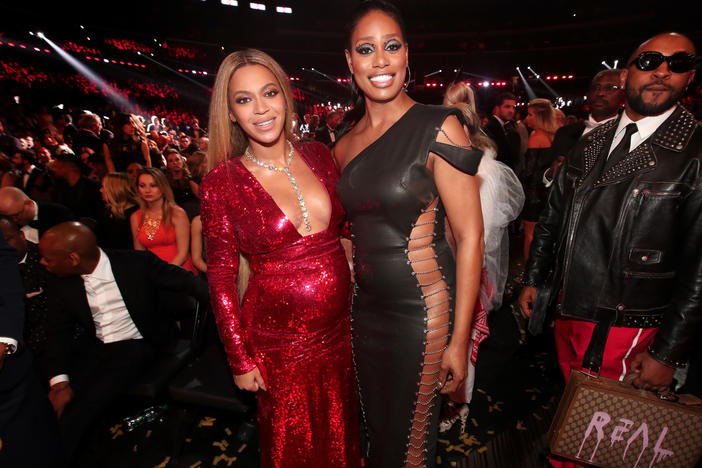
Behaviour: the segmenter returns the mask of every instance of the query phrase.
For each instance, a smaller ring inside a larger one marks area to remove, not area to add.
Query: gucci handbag
[[[660,396],[652,392],[634,388],[631,383],[636,376],[631,376],[622,382],[592,375],[581,371],[572,371],[548,434],[551,454],[582,463],[602,467],[694,467],[702,455],[702,401],[691,395],[672,395]]]

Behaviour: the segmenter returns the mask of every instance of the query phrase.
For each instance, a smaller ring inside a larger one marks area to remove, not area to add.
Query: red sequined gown
[[[316,143],[296,145],[297,150],[325,187],[332,205],[329,226],[323,232],[302,236],[238,157],[223,163],[206,176],[201,185],[201,216],[206,245],[211,298],[217,323],[233,374],[241,375],[258,366],[269,390],[256,392],[258,408],[262,466],[286,468],[305,467],[360,467],[359,426],[351,345],[349,299],[349,267],[339,240],[345,214],[335,190],[338,173],[326,146]],[[252,273],[240,308],[236,285],[240,251],[249,259]]]

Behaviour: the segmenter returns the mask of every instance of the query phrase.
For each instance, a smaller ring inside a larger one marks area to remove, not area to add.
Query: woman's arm
[[[203,250],[202,247],[202,226],[200,216],[196,216],[192,221],[191,226],[191,257],[193,265],[200,271],[206,273],[207,271],[207,266],[202,255]]]
[[[132,235],[134,247],[135,250],[146,250],[144,246],[140,242],[138,238],[139,228],[140,215],[140,211],[135,211],[130,217],[130,224]]]
[[[455,390],[467,374],[468,347],[474,309],[479,289],[484,248],[483,225],[478,182],[476,178],[458,170],[441,157],[432,154],[429,164],[433,171],[436,185],[455,239],[456,251],[456,288],[454,328],[450,342],[442,358],[442,383],[448,373],[452,374],[453,380],[447,382],[442,392],[447,393]],[[466,148],[470,143],[459,121],[454,117],[449,117],[442,127],[445,133],[440,133],[436,141]]]
[[[116,171],[112,157],[112,156],[109,149],[107,144],[103,143],[103,153],[106,166],[108,170],[108,172],[116,172]]]
[[[170,263],[176,265],[182,266],[188,256],[190,245],[189,246],[190,234],[190,224],[187,215],[183,209],[177,206],[174,206],[172,212],[172,223],[175,229],[177,253]]]
[[[143,139],[139,141],[141,141],[141,149],[145,162],[145,167],[152,167],[152,163],[148,146],[147,142]]]
[[[188,183],[193,194],[198,198],[199,198],[199,186],[196,182],[191,179],[189,179]]]

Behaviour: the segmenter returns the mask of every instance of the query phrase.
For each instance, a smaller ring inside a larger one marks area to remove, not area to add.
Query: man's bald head
[[[639,46],[629,58],[628,63],[631,63],[640,53],[648,51],[660,51],[659,48],[670,49],[674,49],[677,51],[684,51],[696,56],[696,49],[693,42],[686,36],[675,32],[667,32],[656,35],[640,44]]]
[[[77,222],[65,222],[52,227],[40,238],[39,249],[42,256],[41,262],[49,272],[59,276],[68,276],[89,273],[93,271],[99,259],[99,250],[94,233],[86,226]]]
[[[695,47],[689,38],[679,33],[669,32],[654,36],[641,44],[632,55],[621,76],[621,85],[625,88],[626,102],[626,113],[632,120],[636,121],[644,117],[659,115],[674,107],[684,94],[695,75],[694,68],[684,72],[685,67],[674,67],[677,71],[671,70],[668,62],[672,56],[682,53],[682,57],[676,57],[676,62],[688,60],[697,53]]]
[[[15,187],[2,187],[0,190],[0,214],[8,216],[12,218],[21,226],[28,224],[33,219],[36,212],[34,208],[34,204],[30,198],[21,190]]]

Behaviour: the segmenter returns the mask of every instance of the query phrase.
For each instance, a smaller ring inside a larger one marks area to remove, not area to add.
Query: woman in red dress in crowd
[[[221,64],[216,78],[210,110],[209,174],[201,181],[201,221],[206,244],[208,277],[215,317],[237,387],[257,393],[262,467],[360,467],[359,428],[351,345],[349,300],[350,268],[339,238],[345,215],[335,190],[338,173],[327,147],[315,142],[294,145],[289,141],[293,106],[288,79],[279,65],[265,53],[251,49],[232,53]],[[247,259],[251,269],[248,284],[240,305],[236,284],[241,255]]]
[[[149,250],[164,261],[180,266],[196,274],[198,272],[191,262],[189,251],[190,225],[187,215],[184,210],[175,204],[173,193],[163,172],[155,168],[143,168],[137,178],[137,187],[140,209],[133,213],[130,218],[130,222],[135,250]]]

